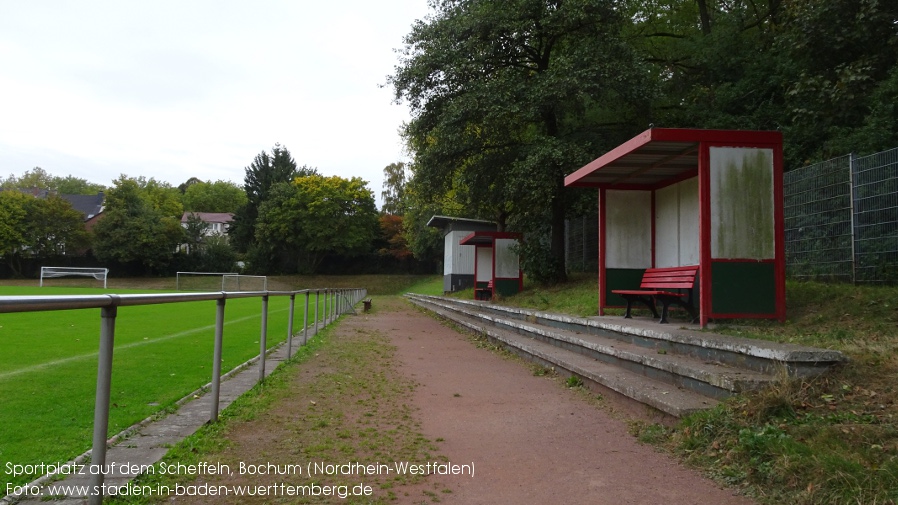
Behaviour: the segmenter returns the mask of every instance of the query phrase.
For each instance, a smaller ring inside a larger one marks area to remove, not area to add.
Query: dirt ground
[[[422,479],[381,481],[378,503],[511,504],[690,504],[747,505],[754,502],[720,486],[630,436],[625,420],[590,401],[586,393],[566,388],[562,379],[536,375],[527,363],[478,346],[469,335],[457,332],[397,297],[374,297],[372,313],[346,317],[335,326],[330,337],[357,346],[369,345],[363,338],[380,338],[372,343],[388,349],[379,360],[384,368],[359,368],[358,374],[338,371],[322,354],[299,366],[292,392],[255,419],[235,425],[228,436],[233,444],[217,459],[233,462],[263,457],[268,461],[284,463],[329,455],[339,464],[340,444],[317,454],[299,434],[327,424],[322,417],[328,397],[340,403],[341,412],[328,418],[342,422],[344,439],[357,458],[359,447],[369,447],[368,461],[393,464],[390,458],[418,458],[410,464],[439,463],[441,472],[455,467],[459,474],[431,474]],[[362,381],[355,390],[353,384],[363,374],[388,377],[391,384],[400,384],[400,402],[377,399],[390,397],[390,391],[370,392]],[[301,389],[313,376],[340,372],[328,380],[342,388],[331,391]],[[392,433],[397,453],[364,445],[376,432]],[[417,433],[431,444],[410,452],[397,449],[417,442],[396,436],[397,430]],[[267,499],[259,502],[342,503],[334,497],[314,501]],[[243,503],[249,500],[178,499],[178,503],[226,502]],[[366,416],[385,420],[366,425]],[[353,442],[357,434],[368,429],[371,433]],[[377,412],[392,408],[388,417]],[[339,390],[350,396],[341,400]],[[301,419],[307,427],[299,429]]]

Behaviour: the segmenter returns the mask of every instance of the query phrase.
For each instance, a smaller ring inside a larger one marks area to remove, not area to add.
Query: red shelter
[[[626,303],[611,291],[638,288],[646,268],[698,266],[695,297],[701,325],[705,326],[709,319],[736,318],[773,318],[785,321],[785,271],[782,175],[783,171],[782,136],[780,132],[654,128],[645,131],[566,177],[565,186],[596,187],[599,193],[599,313],[610,307],[621,307]]]
[[[519,255],[512,249],[522,238],[521,233],[492,231],[474,231],[459,241],[460,245],[471,245],[476,247],[475,260],[475,298],[482,296],[486,299],[491,299],[497,294],[503,296],[509,296],[517,293],[523,289],[523,276],[519,263]]]

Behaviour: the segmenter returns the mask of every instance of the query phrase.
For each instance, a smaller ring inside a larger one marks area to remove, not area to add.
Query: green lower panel
[[[520,291],[519,286],[520,288],[519,279],[495,279],[495,291],[498,295],[503,296],[510,296],[516,294]]]
[[[639,289],[645,269],[606,269],[605,273],[606,279],[605,306],[626,306],[626,300],[619,296],[612,293],[612,290],[632,290]]]
[[[712,295],[711,308],[713,313],[722,314],[771,314],[776,312],[776,283],[774,263],[744,262],[712,262],[712,272],[711,289]]]

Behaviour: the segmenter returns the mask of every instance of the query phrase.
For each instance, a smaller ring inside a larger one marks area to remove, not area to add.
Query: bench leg
[[[669,323],[668,317],[669,311],[669,306],[671,302],[666,300],[662,300],[662,311],[659,323],[661,324],[665,324]]]
[[[638,301],[644,304],[652,313],[655,318],[659,317],[654,301],[652,297],[645,296],[631,295],[621,295],[626,299],[627,303],[626,312],[624,318],[632,318],[631,313],[632,304],[634,301]]]
[[[698,318],[695,308],[690,304],[678,299],[673,299],[661,298],[662,308],[662,314],[659,323],[665,324],[669,322],[668,318],[669,312],[669,307],[672,303],[678,305],[684,308],[691,316],[691,322],[695,322]]]

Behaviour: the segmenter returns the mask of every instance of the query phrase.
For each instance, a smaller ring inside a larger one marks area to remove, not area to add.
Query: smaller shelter
[[[782,137],[781,132],[655,128],[645,131],[566,177],[564,185],[597,188],[599,197],[599,315],[608,307],[622,307],[626,302],[612,291],[637,289],[646,269],[697,266],[698,274],[693,296],[698,302],[700,325],[705,326],[710,318],[768,318],[785,319],[785,271],[782,174],[783,170]]]
[[[475,273],[475,298],[492,299],[495,295],[508,296],[515,294],[523,289],[523,276],[520,266],[518,254],[513,250],[513,246],[519,242],[523,235],[519,233],[492,231],[475,231],[464,237],[459,243],[463,246],[474,246],[476,250]]]
[[[428,221],[427,226],[438,228],[444,231],[444,245],[443,268],[444,276],[443,291],[447,293],[474,287],[475,283],[475,246],[461,245],[460,241],[466,236],[475,231],[497,231],[497,224],[491,221],[436,215]]]

